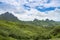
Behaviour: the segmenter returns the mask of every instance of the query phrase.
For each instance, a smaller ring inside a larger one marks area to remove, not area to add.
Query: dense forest
[[[60,22],[47,19],[45,20],[40,20],[36,19],[32,21],[22,21],[17,19],[17,17],[16,17],[12,14],[8,12],[5,13],[0,15],[0,40],[60,40]]]

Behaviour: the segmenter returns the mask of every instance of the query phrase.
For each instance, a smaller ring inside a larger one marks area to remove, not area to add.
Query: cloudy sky
[[[17,18],[18,16],[19,21],[20,20],[28,21],[36,19],[42,20],[43,18],[44,20],[48,18],[48,19],[58,21],[60,21],[60,0],[0,0],[0,14],[8,11],[9,12],[13,13]]]

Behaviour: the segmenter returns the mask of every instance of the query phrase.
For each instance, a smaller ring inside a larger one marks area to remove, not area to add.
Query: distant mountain
[[[17,22],[25,24],[33,25],[37,26],[50,27],[60,24],[60,23],[58,23],[52,20],[47,19],[45,20],[40,20],[36,19],[32,21],[22,21],[20,20],[15,16],[11,13],[7,12],[5,13],[0,15],[0,20],[4,20],[9,21]]]
[[[60,22],[56,22],[52,20],[47,19],[45,20],[40,20],[36,19],[32,21],[22,21],[17,19],[17,17],[16,17],[11,13],[7,12],[5,13],[0,15],[0,40],[56,40],[54,39],[59,40],[60,40]]]
[[[5,13],[0,15],[0,20],[4,20],[11,21],[20,21],[16,18],[18,17],[16,17],[11,13],[7,12]]]
[[[58,25],[58,23],[52,20],[47,19],[45,20],[40,20],[36,19],[32,21],[25,21],[25,23],[37,26],[49,27],[51,27],[57,25]]]

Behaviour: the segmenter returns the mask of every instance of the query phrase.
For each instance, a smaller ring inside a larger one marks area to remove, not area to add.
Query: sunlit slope
[[[26,40],[31,39],[36,39],[34,38],[45,32],[47,30],[45,28],[41,27],[37,27],[30,25],[26,25],[25,23],[25,25],[20,23],[7,21],[1,21],[0,19],[0,39],[6,39],[7,37],[7,40],[10,38],[15,40],[16,39],[26,39],[24,40],[28,39]]]
[[[19,19],[12,14],[8,12],[5,13],[0,15],[0,40],[50,40],[59,39],[60,40],[60,22],[56,22],[52,20],[47,19],[45,20],[40,20],[36,19],[33,21],[25,21],[17,20]]]
[[[43,27],[37,26],[26,24],[25,24],[21,22],[17,23],[19,22],[14,22],[8,21],[0,20],[0,40],[43,40],[44,39],[45,40],[50,39],[48,40],[52,40],[56,38],[56,39],[60,39],[60,26],[50,27]]]

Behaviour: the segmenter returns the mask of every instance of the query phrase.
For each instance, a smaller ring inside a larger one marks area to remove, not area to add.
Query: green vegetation
[[[44,27],[37,26],[29,25],[25,24],[16,22],[6,21],[1,21],[0,19],[0,40],[45,40],[55,38],[60,38],[60,26],[54,27],[55,28],[46,27],[48,28]],[[49,28],[50,28],[50,29],[49,30]]]
[[[52,20],[49,20],[47,19],[44,21],[44,20],[37,20],[36,18],[34,21],[20,21],[15,17],[12,14],[2,14],[2,15],[0,15],[0,40],[60,40],[60,22],[56,22]],[[8,12],[7,12],[8,13]],[[7,16],[6,16],[7,15]],[[8,15],[9,15],[9,16]],[[7,17],[8,16],[8,17]]]

